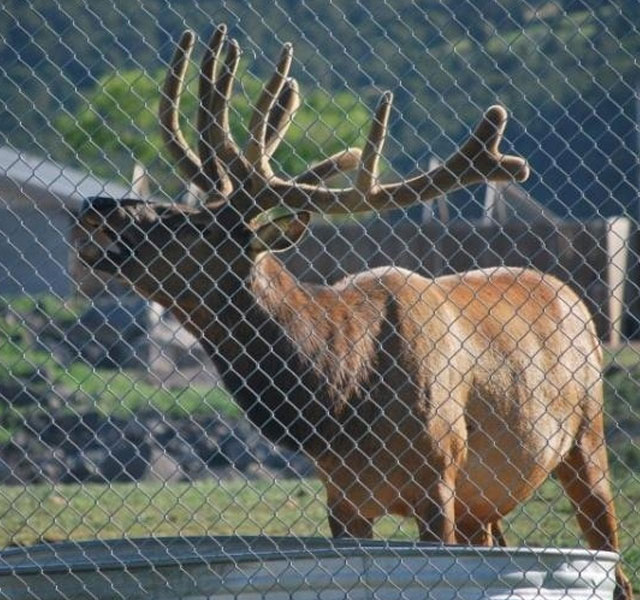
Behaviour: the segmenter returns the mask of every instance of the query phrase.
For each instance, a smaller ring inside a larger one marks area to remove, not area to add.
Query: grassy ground
[[[307,536],[329,536],[324,493],[319,483],[313,480],[244,481],[237,480],[223,483],[201,482],[190,484],[138,484],[41,486],[0,488],[0,547],[66,540],[127,537],[251,534]],[[527,503],[509,517],[506,524],[508,541],[512,545],[548,547],[577,547],[585,546],[569,504],[558,485],[551,480]],[[636,508],[640,500],[640,480],[636,477],[617,482],[617,508],[620,519],[623,556],[636,588],[640,591],[640,516]],[[388,517],[377,522],[376,535],[381,538],[416,539],[416,529],[412,521]]]
[[[165,485],[157,483],[69,486],[0,487],[0,547],[58,540],[146,536],[223,534],[328,535],[323,491],[316,481],[239,481]],[[38,410],[64,410],[69,390],[73,390],[73,411],[96,410],[106,415],[129,417],[151,408],[173,417],[218,412],[228,416],[238,415],[238,408],[223,390],[190,388],[168,390],[141,380],[137,373],[98,370],[80,362],[65,365],[36,343],[42,333],[25,326],[24,316],[40,310],[48,336],[62,335],[83,308],[65,305],[47,296],[41,299],[21,298],[9,304],[0,302],[0,387],[26,389],[35,397],[56,399],[56,390],[67,390],[58,397],[66,399],[57,408],[49,404],[0,402],[0,443],[9,440],[24,423],[24,417]],[[635,509],[640,502],[640,429],[640,349],[629,347],[606,353],[606,410],[621,532],[625,562],[640,591],[640,517]],[[543,546],[578,546],[583,544],[569,505],[554,482],[548,482],[536,496],[507,520],[509,543]],[[410,522],[385,517],[376,526],[377,535],[386,538],[415,538],[415,526]]]
[[[0,402],[0,443],[7,442],[24,423],[26,418],[40,411],[59,414],[66,410],[81,413],[91,410],[109,416],[128,418],[145,411],[154,410],[169,417],[183,417],[193,415],[209,415],[216,412],[229,417],[239,416],[239,408],[221,387],[205,388],[198,386],[168,389],[157,382],[146,382],[142,373],[94,368],[79,358],[65,363],[50,348],[65,343],[65,332],[76,323],[86,307],[83,303],[65,303],[52,296],[46,295],[39,298],[19,297],[8,302],[0,299],[0,397],[21,393],[21,401]]]

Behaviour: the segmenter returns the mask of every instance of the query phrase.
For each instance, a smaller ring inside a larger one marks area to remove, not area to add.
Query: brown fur
[[[185,31],[168,72],[159,113],[167,145],[187,180],[194,181],[208,195],[209,205],[199,210],[101,198],[88,203],[80,218],[89,235],[80,254],[92,268],[112,272],[173,311],[206,348],[229,391],[259,429],[273,441],[303,450],[314,460],[326,488],[331,534],[371,537],[374,519],[389,512],[416,518],[421,539],[448,543],[505,544],[500,519],[530,497],[552,472],[556,474],[576,508],[580,525],[592,549],[618,550],[619,544],[603,434],[601,365],[602,355],[589,312],[574,292],[553,277],[529,270],[502,267],[431,279],[394,267],[374,269],[348,278],[333,286],[311,286],[297,281],[270,251],[295,245],[309,221],[309,209],[336,212],[405,206],[475,182],[525,180],[529,172],[525,160],[499,152],[507,112],[497,105],[489,109],[469,140],[445,164],[415,178],[381,186],[376,173],[393,97],[383,93],[364,152],[347,151],[329,158],[292,180],[275,176],[268,162],[299,104],[297,83],[288,77],[292,48],[285,44],[275,72],[256,104],[247,151],[243,156],[232,139],[228,121],[228,102],[240,52],[236,42],[229,42],[225,67],[217,66],[227,30],[222,26],[215,31],[203,59],[200,83],[198,156],[189,150],[179,127],[178,101],[195,36]],[[355,187],[343,189],[305,183],[353,166],[360,159]],[[632,600],[630,582],[618,567],[617,597]],[[266,217],[261,210],[275,207],[277,214]],[[294,212],[281,211],[283,202]]]
[[[430,280],[397,268],[381,268],[351,277],[330,288],[310,289],[300,285],[268,254],[254,268],[252,289],[262,307],[273,314],[313,367],[330,374],[334,389],[342,391],[332,410],[337,418],[344,410],[342,403],[369,391],[362,386],[387,351],[391,352],[404,380],[393,383],[389,391],[396,396],[385,403],[385,418],[368,424],[372,428],[356,450],[336,447],[317,459],[320,476],[327,487],[333,534],[371,535],[371,523],[385,512],[417,517],[423,539],[491,544],[491,530],[504,545],[499,520],[532,495],[552,471],[556,473],[578,511],[580,523],[592,548],[618,549],[615,511],[608,481],[602,418],[602,353],[589,312],[575,293],[556,279],[530,270],[503,268],[482,270]],[[391,349],[376,343],[390,298],[397,304],[397,320],[390,323],[401,342]],[[619,570],[620,581],[629,586]]]
[[[376,342],[391,299],[397,306],[398,320],[389,324],[398,334],[392,356],[405,381],[390,390],[398,396],[387,405],[386,420],[372,425],[367,441],[378,456],[372,461],[369,451],[347,457],[340,447],[319,458],[320,470],[333,496],[341,497],[369,520],[388,512],[416,515],[418,503],[441,475],[424,466],[426,456],[435,453],[439,462],[455,473],[451,494],[455,499],[457,520],[465,530],[467,521],[486,525],[502,517],[527,498],[567,456],[588,431],[596,430],[601,406],[600,349],[588,311],[573,292],[554,278],[531,271],[505,268],[473,272],[432,280],[395,268],[378,269],[352,277],[331,288],[306,288],[300,285],[269,255],[260,258],[253,274],[252,289],[262,307],[275,317],[304,357],[309,367],[328,374],[332,382],[334,416],[344,412],[344,403],[369,392],[364,385],[388,349]],[[600,431],[600,448],[605,451]]]

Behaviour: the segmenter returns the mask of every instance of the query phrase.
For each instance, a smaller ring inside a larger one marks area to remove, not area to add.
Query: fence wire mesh
[[[273,598],[398,598],[559,597],[632,598],[640,589],[640,426],[640,232],[638,222],[640,83],[640,14],[636,0],[350,2],[205,0],[112,2],[5,0],[0,9],[0,548],[0,598],[268,597]],[[591,554],[580,549],[620,552],[619,567],[610,553]]]

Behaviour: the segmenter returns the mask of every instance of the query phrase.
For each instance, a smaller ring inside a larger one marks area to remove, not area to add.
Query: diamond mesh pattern
[[[142,0],[103,3],[6,0],[0,8],[0,515],[0,596],[10,598],[232,597],[477,597],[478,593],[550,596],[548,581],[594,589],[594,598],[629,598],[640,589],[640,522],[634,506],[640,491],[640,410],[638,170],[640,28],[636,1],[471,2],[237,2]],[[557,547],[620,552],[619,567],[611,557]]]

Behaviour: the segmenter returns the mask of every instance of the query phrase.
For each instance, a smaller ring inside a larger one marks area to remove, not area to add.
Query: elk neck
[[[291,274],[282,262],[271,253],[266,252],[257,256],[245,280],[220,285],[204,299],[188,294],[173,303],[174,313],[202,344],[218,371],[225,386],[251,420],[271,441],[293,448],[315,453],[319,451],[335,426],[330,409],[321,399],[330,396],[321,390],[335,385],[324,372],[329,370],[321,367],[311,359],[326,345],[328,315],[323,314],[322,306],[332,292],[330,288],[302,283]]]

